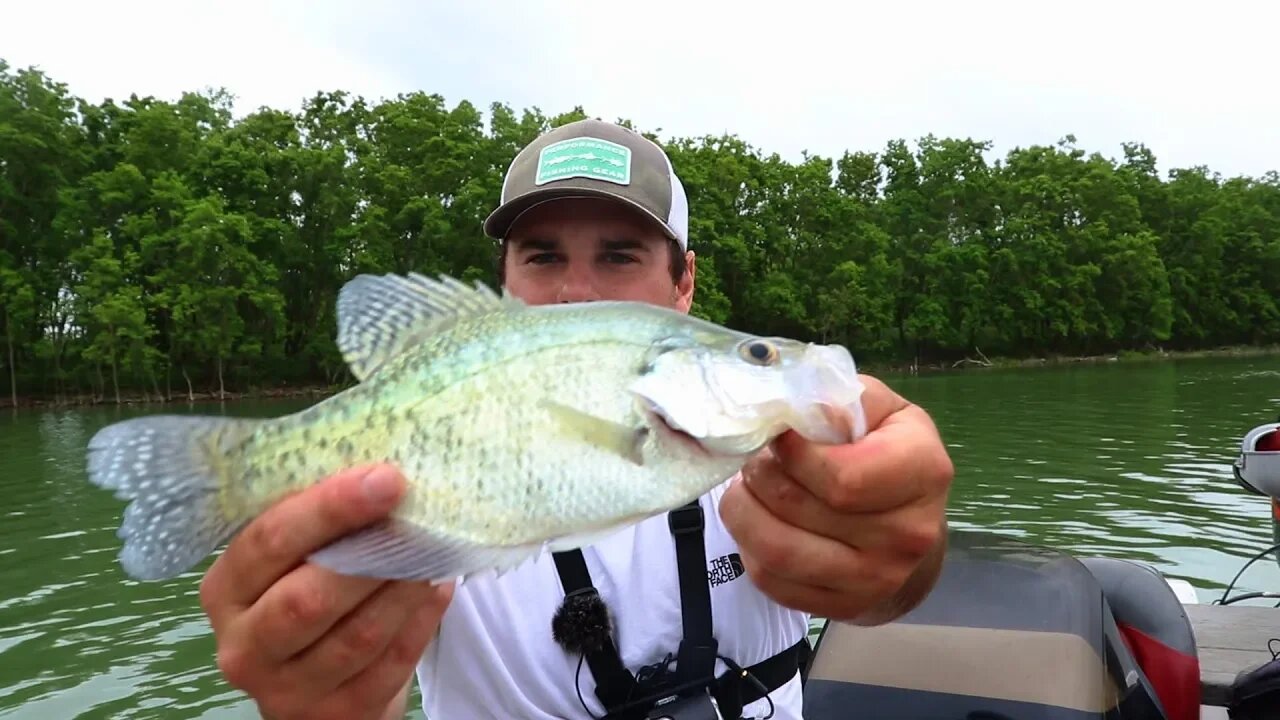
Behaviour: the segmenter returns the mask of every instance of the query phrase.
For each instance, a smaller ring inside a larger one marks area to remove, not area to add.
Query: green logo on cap
[[[623,145],[595,138],[583,137],[557,142],[542,149],[539,155],[535,180],[536,185],[574,177],[592,178],[624,185],[631,183],[631,150]]]

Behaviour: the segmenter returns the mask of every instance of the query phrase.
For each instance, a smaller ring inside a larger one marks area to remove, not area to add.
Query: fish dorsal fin
[[[380,367],[416,343],[462,318],[509,310],[524,304],[505,292],[501,297],[479,280],[471,287],[447,275],[437,280],[414,273],[406,275],[358,275],[342,287],[337,302],[338,348],[357,380],[363,381]]]

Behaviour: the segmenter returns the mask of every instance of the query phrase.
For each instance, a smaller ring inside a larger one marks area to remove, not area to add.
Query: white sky
[[[890,138],[914,139],[927,133],[992,140],[1000,156],[1012,146],[1054,142],[1072,132],[1082,148],[1118,158],[1125,140],[1142,141],[1155,151],[1162,174],[1171,167],[1204,164],[1227,176],[1280,170],[1280,61],[1274,51],[1280,4],[1198,1],[1176,11],[1170,2],[894,1],[831,3],[794,0],[763,2],[552,0],[230,0],[195,2],[187,0],[0,0],[0,56],[16,67],[38,66],[88,100],[149,94],[172,98],[182,91],[221,85],[237,95],[242,113],[261,105],[292,109],[318,89],[345,89],[372,99],[415,90],[441,93],[450,106],[467,98],[484,110],[496,99],[518,110],[535,105],[550,115],[579,106],[604,119],[628,118],[664,136],[732,132],[761,149],[795,159],[803,149],[833,157],[847,149],[879,151]]]

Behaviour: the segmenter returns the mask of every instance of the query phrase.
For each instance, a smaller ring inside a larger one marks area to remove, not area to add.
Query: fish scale
[[[341,573],[394,579],[450,580],[488,571],[501,573],[543,552],[586,546],[628,525],[683,504],[729,478],[769,440],[790,428],[818,442],[847,442],[850,423],[833,422],[832,408],[860,418],[860,383],[849,351],[782,338],[760,338],[659,306],[629,301],[531,306],[477,284],[414,275],[357,276],[340,291],[338,345],[358,384],[296,413],[272,419],[157,415],[106,426],[89,443],[89,480],[130,502],[120,526],[122,567],[134,579],[159,580],[187,571],[282,497],[351,466],[388,461],[406,476],[407,492],[388,517],[316,551],[308,560]]]

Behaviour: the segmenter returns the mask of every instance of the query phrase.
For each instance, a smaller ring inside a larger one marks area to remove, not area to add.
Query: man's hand
[[[403,478],[392,468],[383,466],[345,471],[281,501],[244,528],[212,566],[201,583],[200,596],[216,637],[218,666],[229,682],[254,698],[263,717],[270,720],[382,718],[393,700],[399,699],[425,646],[431,641],[452,596],[453,584],[437,586],[339,575],[305,562],[306,555],[329,542],[383,517],[394,507],[404,489]]]
[[[789,431],[750,461],[722,499],[719,513],[739,544],[745,569],[761,590],[783,605],[828,618],[864,624],[886,623],[915,607],[928,593],[939,574],[945,547],[947,494],[955,470],[933,423],[923,410],[907,402],[877,379],[861,375],[866,388],[862,397],[869,431],[856,443],[834,446],[811,443]]]

